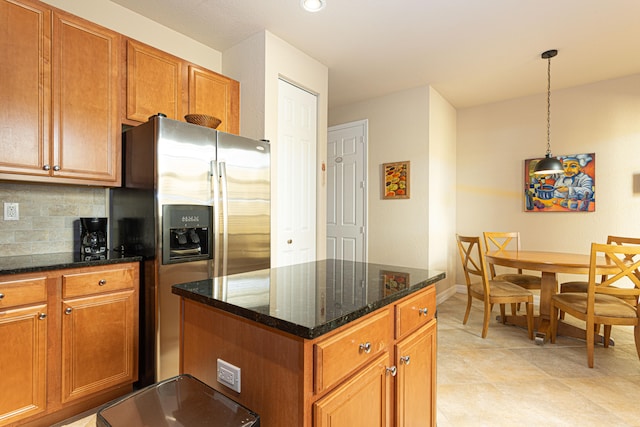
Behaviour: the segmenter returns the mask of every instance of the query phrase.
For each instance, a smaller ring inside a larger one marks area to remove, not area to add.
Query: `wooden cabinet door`
[[[39,304],[20,308],[0,311],[0,340],[4,348],[0,353],[0,421],[0,427],[42,412],[46,410],[46,371],[47,331],[46,304]]]
[[[228,133],[239,134],[239,82],[214,72],[193,65],[189,65],[188,70],[188,98],[189,96],[188,108],[189,114],[204,114],[213,116],[223,120],[217,129]]]
[[[137,315],[137,293],[133,290],[97,295],[81,298],[62,300],[62,403],[68,402],[117,385],[134,382],[137,378]]]
[[[437,327],[436,320],[434,319],[396,345],[396,364],[397,368],[396,385],[396,423],[397,427],[408,426],[436,426],[435,404],[436,400],[436,347]]]
[[[53,147],[52,176],[80,180],[79,183],[89,181],[96,185],[116,186],[120,184],[121,131],[118,113],[119,109],[118,70],[119,34],[71,15],[55,12],[53,30],[53,52],[54,56],[53,79]]]
[[[147,122],[149,117],[158,113],[163,113],[169,118],[177,120],[183,120],[182,96],[183,90],[183,61],[169,54],[133,40],[127,40],[126,95],[126,118],[139,122]]]
[[[313,406],[314,427],[348,426],[353,427],[381,427],[389,425],[390,380],[391,376],[386,371],[389,361],[389,352],[384,352],[369,365],[326,396],[317,401]]]
[[[50,163],[50,92],[51,12],[41,4],[27,1],[18,2],[7,0],[0,0],[0,169],[0,179],[15,179],[17,174],[48,177],[49,173],[44,166]]]

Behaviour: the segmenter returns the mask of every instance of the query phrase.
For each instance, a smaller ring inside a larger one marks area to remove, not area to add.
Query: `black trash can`
[[[260,427],[260,420],[257,414],[241,405],[205,384],[191,375],[183,374],[146,387],[100,409],[97,414],[97,427],[172,427],[176,426],[193,427]]]

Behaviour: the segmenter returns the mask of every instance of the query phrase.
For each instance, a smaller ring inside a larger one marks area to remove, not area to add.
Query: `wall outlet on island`
[[[17,203],[9,203],[5,202],[4,205],[4,219],[5,221],[12,220],[19,220],[19,204]]]
[[[241,392],[241,369],[221,359],[217,359],[217,381],[222,384],[226,386],[239,393]]]

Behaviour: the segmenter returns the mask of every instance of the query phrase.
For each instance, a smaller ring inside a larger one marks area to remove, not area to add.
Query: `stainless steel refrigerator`
[[[187,282],[270,267],[270,148],[268,142],[249,139],[196,125],[172,120],[157,114],[146,122],[123,133],[123,186],[110,190],[110,249],[144,256],[140,295],[140,344],[139,387],[178,375],[179,349],[179,298],[170,292],[173,284]]]

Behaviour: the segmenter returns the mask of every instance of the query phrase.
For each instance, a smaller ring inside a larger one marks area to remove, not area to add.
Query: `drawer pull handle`
[[[360,344],[359,347],[360,352],[369,353],[371,352],[371,346],[370,342],[365,342],[367,343]]]
[[[386,367],[386,373],[391,375],[395,377],[397,373],[397,369],[396,366]]]
[[[0,293],[0,300],[2,300],[3,299],[5,295],[2,293]]]
[[[408,356],[401,356],[400,359],[401,363],[407,365],[411,364],[410,363],[410,356],[406,355]]]
[[[428,312],[428,308],[426,306],[425,308],[421,308],[417,311],[419,311],[419,315],[422,315],[427,316]]]
[[[65,313],[66,315],[70,315],[72,313],[73,309],[69,307],[65,309]]]
[[[100,285],[98,286],[102,286],[106,285],[107,281],[105,279],[101,279],[98,284]]]
[[[44,320],[47,316],[47,314],[45,313],[39,313],[39,317],[38,315],[39,320]]]

